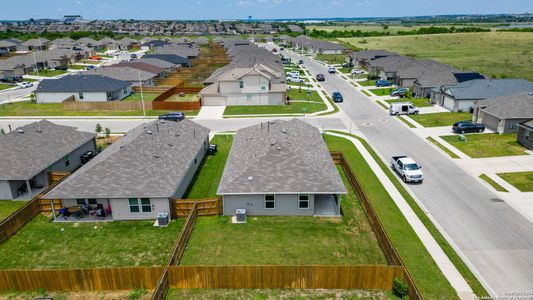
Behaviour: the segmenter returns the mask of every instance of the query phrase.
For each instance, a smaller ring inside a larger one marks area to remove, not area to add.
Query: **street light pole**
[[[146,114],[144,100],[142,85],[142,83],[140,75],[140,70],[137,70],[139,83],[140,87],[141,99],[143,115],[143,121],[145,124],[146,120]]]

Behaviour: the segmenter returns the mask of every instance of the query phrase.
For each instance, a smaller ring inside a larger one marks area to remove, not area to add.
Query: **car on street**
[[[414,160],[409,157],[405,156],[393,156],[391,160],[391,166],[393,170],[397,173],[405,183],[413,182],[422,183],[424,178],[421,166],[417,164]]]
[[[33,87],[33,83],[29,82],[23,82],[19,83],[19,88],[21,88],[21,89]]]
[[[339,103],[343,102],[343,97],[341,93],[337,91],[336,91],[332,93],[332,99],[335,103]]]
[[[325,77],[324,74],[317,74],[316,76],[316,80],[320,82],[323,81],[325,81]]]
[[[353,75],[360,75],[364,73],[364,71],[362,70],[357,69],[353,69],[351,73]]]
[[[376,86],[378,87],[382,87],[391,86],[392,84],[393,83],[387,80],[385,80],[381,79],[376,81]]]
[[[453,132],[462,134],[472,132],[477,132],[481,133],[485,131],[485,127],[483,124],[475,123],[471,121],[460,121],[453,124],[452,129]]]
[[[86,70],[92,70],[96,68],[94,65],[88,65],[86,68]]]
[[[328,73],[333,74],[335,74],[337,71],[335,67],[331,66],[329,66],[328,69]]]
[[[185,114],[182,112],[172,112],[165,114],[158,117],[159,120],[170,121],[178,122],[181,121],[185,119]]]
[[[298,63],[299,64],[301,65],[305,63],[304,62],[303,60],[299,60]]]
[[[393,96],[404,97],[406,95],[409,90],[408,88],[399,88],[391,90],[390,95],[390,96],[395,97]]]
[[[274,48],[273,47],[272,52],[276,53],[278,51],[276,50],[278,49]]]
[[[419,113],[419,109],[410,102],[392,102],[394,103],[390,103],[389,110],[389,114],[392,115],[409,115],[413,114],[417,115]]]

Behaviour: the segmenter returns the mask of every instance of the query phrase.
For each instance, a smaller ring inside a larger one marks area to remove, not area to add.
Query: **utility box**
[[[159,226],[167,226],[169,222],[169,214],[167,213],[159,213],[157,217],[158,225]]]
[[[246,223],[246,209],[237,209],[236,212],[236,222],[239,223]]]

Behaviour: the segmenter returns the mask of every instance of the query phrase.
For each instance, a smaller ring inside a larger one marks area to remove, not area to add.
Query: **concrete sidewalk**
[[[201,120],[204,119],[223,119],[223,116],[226,106],[202,106],[199,113],[198,114],[195,119]]]
[[[351,141],[365,159],[387,191],[408,222],[412,227],[444,275],[446,277],[461,299],[477,299],[469,285],[443,251],[430,233],[397,189],[363,145],[360,141],[352,137],[327,131],[327,134],[345,138]]]

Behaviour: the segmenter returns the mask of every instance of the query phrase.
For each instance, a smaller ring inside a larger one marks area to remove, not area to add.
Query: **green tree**
[[[106,127],[104,133],[106,140],[107,143],[109,143],[109,139],[111,132],[111,130],[110,129]]]
[[[96,125],[95,131],[99,136],[102,132],[102,127],[98,122]]]
[[[5,130],[2,128],[0,128],[0,134],[3,135],[5,134]]]

